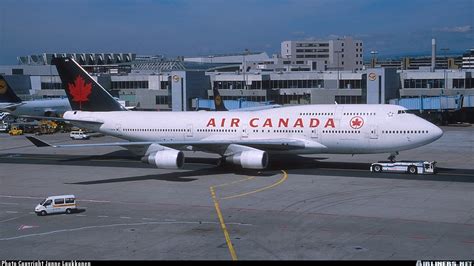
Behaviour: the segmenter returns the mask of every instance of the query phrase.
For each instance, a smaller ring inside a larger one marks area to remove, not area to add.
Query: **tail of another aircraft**
[[[3,103],[21,103],[22,101],[15,93],[9,85],[8,83],[2,75],[0,75],[0,102]]]
[[[223,101],[217,89],[217,88],[214,87],[213,90],[214,99],[215,109],[217,111],[228,111],[228,110],[225,106]]]
[[[97,82],[76,62],[70,58],[53,58],[52,62],[56,67],[68,97],[72,110],[93,111],[126,111],[126,109],[118,102]]]

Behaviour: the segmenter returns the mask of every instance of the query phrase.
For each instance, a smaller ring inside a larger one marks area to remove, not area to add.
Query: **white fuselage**
[[[13,115],[20,116],[24,115],[27,116],[50,116],[52,115],[57,116],[61,116],[67,111],[71,110],[71,108],[68,99],[43,99],[45,100],[40,100],[24,101],[18,104],[14,103],[0,103],[0,109],[5,108],[8,110],[4,110]]]
[[[406,108],[395,105],[359,105],[314,105],[294,106],[247,112],[140,112],[136,111],[124,112],[92,112],[70,111],[65,113],[64,118],[78,120],[100,121],[104,123],[99,127],[91,129],[97,130],[105,134],[132,141],[155,141],[159,142],[174,141],[197,141],[230,139],[231,140],[257,140],[282,139],[293,139],[302,140],[308,144],[303,148],[287,152],[302,154],[307,153],[325,153],[346,154],[395,152],[415,148],[432,142],[443,135],[441,129],[429,122],[412,114],[405,113]],[[266,150],[270,152],[283,152],[280,148],[278,151]],[[322,144],[324,148],[320,146],[312,144]]]

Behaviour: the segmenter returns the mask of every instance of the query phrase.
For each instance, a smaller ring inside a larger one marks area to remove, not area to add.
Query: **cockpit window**
[[[404,110],[398,110],[398,114],[406,114],[406,111]]]

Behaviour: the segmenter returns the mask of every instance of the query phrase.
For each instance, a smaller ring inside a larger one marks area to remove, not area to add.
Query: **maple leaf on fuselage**
[[[80,76],[78,75],[73,83],[68,84],[68,87],[69,91],[73,98],[72,101],[79,102],[86,102],[90,100],[88,98],[91,93],[92,85],[91,83],[86,83],[84,79]]]
[[[352,121],[352,126],[356,127],[360,127],[362,122],[362,121],[357,118],[356,119]]]

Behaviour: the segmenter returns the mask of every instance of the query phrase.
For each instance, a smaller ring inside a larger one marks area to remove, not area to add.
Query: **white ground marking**
[[[113,224],[105,225],[89,226],[69,229],[65,229],[57,230],[46,232],[33,234],[29,234],[12,237],[0,238],[0,241],[5,241],[31,237],[49,235],[59,233],[67,232],[71,232],[91,229],[100,228],[106,228],[124,226],[132,226],[151,225],[155,225],[164,224],[162,225],[171,224],[219,224],[216,222],[203,222],[181,221],[171,222],[161,221],[163,222],[156,221],[158,222],[153,222],[131,223]],[[230,224],[246,226],[250,226],[252,224],[234,223],[228,223]]]
[[[0,221],[0,223],[9,221],[13,220],[27,216],[28,215],[23,215],[15,217]]]

